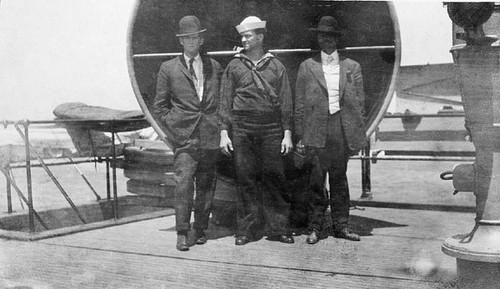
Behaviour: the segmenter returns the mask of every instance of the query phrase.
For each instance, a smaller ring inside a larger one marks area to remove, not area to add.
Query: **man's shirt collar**
[[[321,51],[321,56],[322,64],[325,65],[333,64],[334,65],[338,65],[339,63],[339,57],[338,52],[336,49],[331,55],[327,54],[323,51]],[[327,60],[332,59],[329,61]]]
[[[201,57],[199,53],[198,52],[197,56],[194,57],[194,62],[201,62]],[[189,64],[189,60],[192,58],[188,57],[184,52],[183,54],[186,64]]]

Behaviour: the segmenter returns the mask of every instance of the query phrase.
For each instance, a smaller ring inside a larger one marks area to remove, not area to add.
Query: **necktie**
[[[197,79],[195,71],[193,65],[193,63],[195,59],[193,58],[192,57],[189,61],[189,70],[192,77],[194,81],[197,81]]]
[[[333,56],[329,55],[326,60],[327,64],[329,64],[334,60]]]

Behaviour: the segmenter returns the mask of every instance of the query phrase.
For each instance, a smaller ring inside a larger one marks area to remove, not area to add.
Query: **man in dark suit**
[[[364,100],[363,83],[360,64],[337,53],[337,45],[341,32],[338,28],[337,21],[331,16],[325,16],[320,19],[317,28],[310,29],[316,34],[321,53],[301,63],[298,74],[296,85],[295,120],[295,132],[300,140],[297,145],[297,149],[305,149],[305,154],[313,162],[310,170],[309,203],[309,226],[310,234],[307,239],[307,243],[314,244],[319,241],[319,235],[323,226],[325,212],[329,201],[331,208],[331,215],[335,237],[356,241],[360,240],[359,236],[351,231],[348,226],[350,197],[346,173],[349,157],[365,145]],[[326,195],[325,180],[327,173],[329,177],[330,198]]]
[[[195,16],[184,16],[179,23],[179,31],[177,35],[183,48],[183,55],[163,63],[158,74],[155,102],[155,112],[160,119],[169,143],[173,146],[176,187],[174,200],[176,221],[177,239],[177,249],[181,251],[189,250],[187,239],[187,234],[190,228],[190,221],[193,204],[194,187],[196,190],[196,198],[194,202],[194,224],[196,244],[203,244],[207,242],[205,231],[208,226],[209,215],[214,194],[215,180],[215,164],[219,146],[219,139],[217,115],[217,109],[219,102],[219,88],[222,69],[219,63],[214,60],[200,54],[200,48],[204,41],[203,34],[206,30],[201,28],[200,20]]]

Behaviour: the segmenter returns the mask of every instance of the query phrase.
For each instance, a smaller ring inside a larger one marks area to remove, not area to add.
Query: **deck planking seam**
[[[396,217],[391,210],[375,209],[370,214],[362,212],[363,218],[377,218],[380,223],[368,224],[369,234],[362,236],[362,242],[351,242],[331,237],[313,246],[305,244],[305,234],[296,238],[296,244],[289,245],[261,240],[242,247],[234,246],[234,236],[225,235],[221,238],[211,239],[207,245],[191,247],[190,252],[184,253],[175,250],[175,233],[173,216],[113,227],[98,231],[92,231],[40,241],[46,244],[76,246],[78,250],[97,248],[103,250],[94,252],[119,251],[113,253],[119,258],[121,251],[127,251],[130,257],[138,259],[148,255],[158,259],[160,263],[173,263],[180,266],[186,262],[194,262],[196,267],[210,267],[217,266],[224,270],[233,267],[237,267],[244,271],[267,270],[286,270],[293,275],[313,274],[318,275],[332,275],[336,278],[345,278],[371,280],[378,278],[362,276],[380,276],[386,281],[379,284],[418,282],[434,288],[441,282],[454,277],[455,260],[440,255],[441,240],[436,236],[449,235],[450,228],[455,232],[457,226],[438,226],[430,232],[422,228],[429,228],[428,224],[422,224],[436,219],[441,219],[444,215],[438,212],[429,212],[425,215],[419,214],[406,215],[403,219]],[[434,268],[430,275],[426,276],[414,271],[414,265],[422,257],[434,262]],[[425,232],[436,238],[422,238],[420,232]],[[167,261],[177,256],[183,258],[173,262]],[[456,216],[470,217],[459,212]],[[233,259],[243,264],[234,265]],[[389,288],[411,288],[405,286]],[[138,250],[141,255],[134,255]],[[451,218],[457,221],[461,218]],[[193,255],[198,258],[188,258]],[[382,211],[383,219],[379,216]]]
[[[438,281],[418,278],[410,278],[390,276],[386,276],[371,274],[359,274],[337,271],[318,270],[316,269],[298,268],[260,264],[251,264],[239,263],[224,261],[210,260],[172,256],[158,254],[124,251],[99,248],[94,248],[82,246],[78,246],[62,244],[43,243],[52,246],[58,246],[76,249],[83,249],[87,250],[121,254],[139,256],[143,256],[178,260],[212,264],[225,265],[248,267],[257,268],[276,269],[292,271],[326,274],[334,276],[338,275],[351,276],[370,278],[377,278],[393,280],[410,281],[418,281],[428,283],[435,283]]]
[[[352,276],[317,274],[313,272],[291,273],[287,270],[254,267],[249,269],[235,266],[218,266],[221,264],[206,264],[201,271],[195,269],[198,262],[186,260],[177,263],[173,266],[157,258],[132,255],[128,257],[113,256],[113,252],[83,252],[79,249],[67,248],[63,251],[55,247],[43,251],[43,244],[27,243],[25,252],[17,257],[28,254],[32,256],[31,266],[45,265],[38,270],[28,270],[32,272],[40,272],[35,276],[30,277],[38,282],[43,281],[54,285],[46,288],[65,288],[69,285],[85,285],[74,287],[83,288],[173,288],[167,285],[178,284],[174,288],[201,288],[254,288],[398,288],[429,288],[437,283],[426,283],[416,280],[388,280],[375,277],[371,278]],[[53,258],[47,259],[48,252]],[[14,241],[10,247],[16,247]],[[77,284],[80,280],[84,284]],[[61,258],[66,261],[61,263]]]
[[[313,247],[305,244],[305,236],[297,237],[296,244],[289,246],[274,242],[262,241],[251,243],[244,248],[234,247],[233,237],[210,240],[206,246],[195,246],[186,254],[196,254],[201,258],[217,259],[222,261],[237,259],[251,266],[256,263],[277,264],[286,264],[314,270],[319,267],[330,267],[335,268],[331,272],[352,274],[352,270],[364,271],[365,275],[386,276],[393,276],[397,278],[414,279],[422,276],[416,275],[411,271],[413,266],[419,259],[422,251],[425,258],[429,256],[426,252],[430,250],[434,255],[440,251],[440,241],[436,239],[427,239],[431,244],[420,244],[419,239],[411,237],[402,237],[392,238],[386,235],[374,234],[369,237],[365,237],[362,243],[354,243],[332,238],[320,242]],[[82,248],[95,247],[103,249],[107,248],[113,250],[120,247],[129,252],[141,251],[146,253],[151,252],[155,255],[156,251],[161,250],[163,256],[185,255],[175,250],[175,231],[161,229],[173,217],[168,217],[163,220],[151,220],[141,224],[130,224],[128,228],[107,228],[107,233],[93,232],[44,241],[59,244],[79,244]],[[436,281],[449,276],[454,265],[453,260],[430,256],[438,271],[429,278]],[[376,258],[373,258],[373,252],[372,248],[376,248]],[[262,250],[267,252],[266,256],[261,255]],[[120,234],[123,230],[127,234]]]

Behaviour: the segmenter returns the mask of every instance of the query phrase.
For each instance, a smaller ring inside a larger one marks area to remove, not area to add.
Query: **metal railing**
[[[420,155],[410,154],[406,154],[402,151],[395,155],[388,155],[380,156],[380,153],[385,150],[382,148],[377,151],[372,151],[370,141],[368,141],[366,147],[361,151],[360,155],[354,156],[351,158],[361,160],[362,172],[361,171],[362,190],[361,199],[372,199],[371,188],[371,164],[381,160],[386,161],[442,161],[465,162],[473,162],[475,157],[466,152],[452,152],[440,151],[433,154],[423,153]],[[461,112],[442,112],[444,113],[432,114],[387,114],[383,117],[389,119],[422,118],[461,118],[465,117],[465,114]],[[465,138],[463,141],[467,141]]]
[[[111,183],[113,192],[113,215],[115,219],[119,219],[118,212],[118,198],[116,178],[117,157],[116,153],[115,136],[120,125],[127,125],[141,127],[148,125],[147,119],[142,118],[138,119],[107,119],[85,120],[66,119],[44,120],[33,121],[29,120],[14,121],[6,120],[0,121],[0,124],[6,128],[12,124],[24,142],[25,148],[25,163],[12,165],[10,163],[0,168],[7,181],[7,200],[8,212],[12,214],[12,198],[11,187],[13,187],[22,201],[28,206],[28,216],[30,232],[35,232],[35,217],[45,230],[49,229],[36,211],[33,206],[33,190],[31,169],[34,167],[42,167],[65,198],[82,223],[85,225],[86,221],[76,206],[60,183],[48,166],[74,164],[88,162],[102,162],[103,160],[99,158],[95,158],[91,160],[73,160],[71,156],[67,157],[70,161],[48,164],[36,150],[31,143],[29,129],[31,125],[53,124],[58,125],[80,126],[85,128],[103,131],[111,133],[111,143],[109,146],[109,154],[105,157],[106,167],[106,178],[107,200],[111,202]],[[26,168],[27,198],[20,189],[11,174],[13,168]],[[99,196],[95,191],[86,177],[78,170],[80,174],[85,181],[91,188],[94,194],[100,200]],[[38,162],[32,165],[32,153]],[[111,181],[109,169],[111,165],[112,171]]]
[[[138,54],[134,54],[132,59],[148,59],[167,58],[174,57],[182,55],[182,52],[175,52],[171,53],[156,53]],[[390,50],[394,50],[397,48],[392,45],[390,46],[368,46],[348,47],[337,50],[341,51],[369,51]],[[316,53],[320,50],[314,50],[307,48],[303,49],[270,49],[269,52],[273,54],[278,55],[297,53]],[[211,51],[206,53],[207,55],[212,56],[231,56],[239,52],[235,50],[231,50],[229,51]]]

